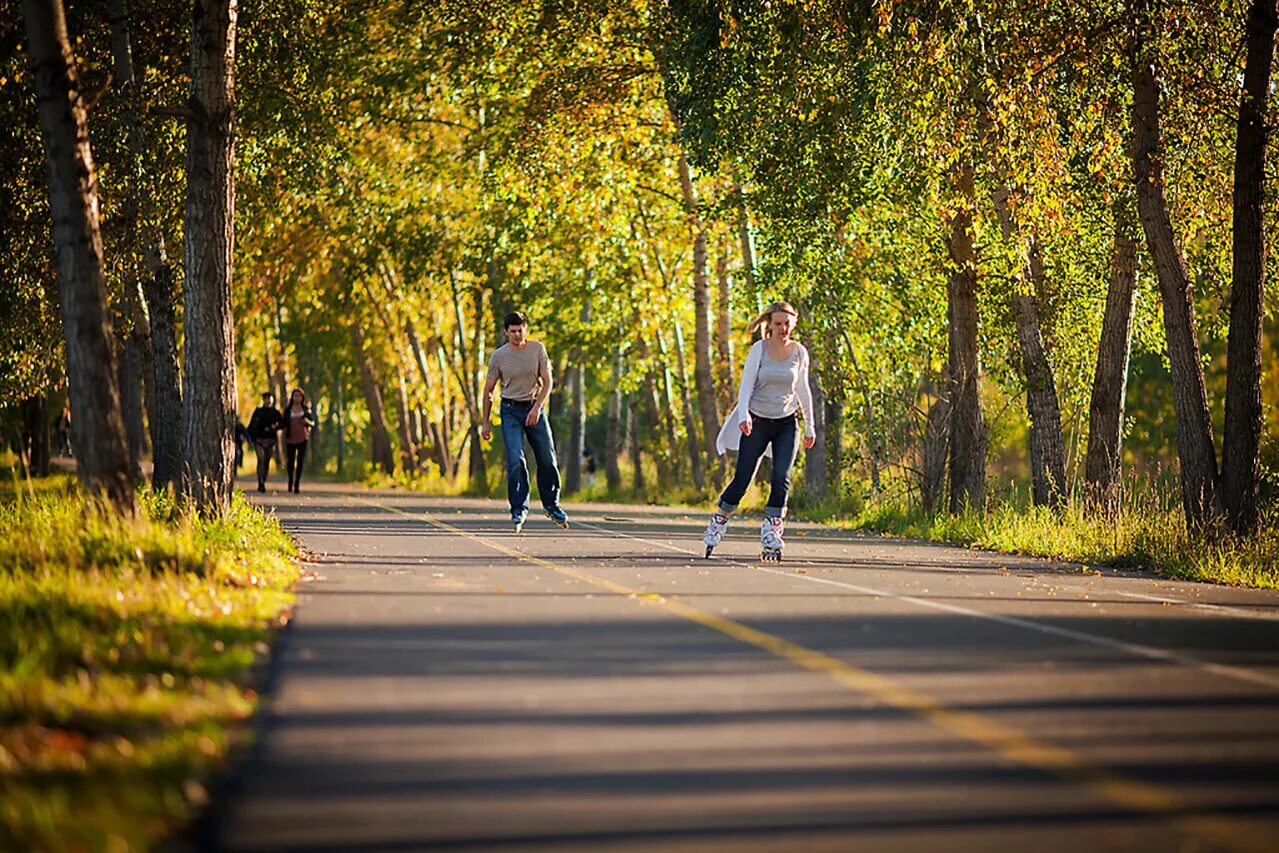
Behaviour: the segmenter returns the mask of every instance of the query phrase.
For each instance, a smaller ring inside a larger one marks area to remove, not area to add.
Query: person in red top
[[[286,462],[290,492],[299,493],[303,464],[311,430],[315,424],[315,420],[302,389],[294,389],[289,402],[282,414],[283,427],[286,449]]]

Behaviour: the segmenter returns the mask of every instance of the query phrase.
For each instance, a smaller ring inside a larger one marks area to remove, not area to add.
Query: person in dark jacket
[[[301,389],[294,389],[282,416],[282,427],[284,432],[287,467],[289,479],[289,490],[294,493],[300,493],[300,480],[310,433],[315,423],[315,419],[304,393]]]
[[[262,404],[254,410],[247,428],[248,435],[257,455],[257,466],[258,492],[265,492],[271,458],[276,448],[278,431],[283,427],[283,420],[281,414],[274,406],[274,396],[270,391],[262,393]]]
[[[235,451],[234,452],[234,471],[236,476],[243,463],[243,448],[244,444],[248,439],[248,433],[246,427],[241,423],[237,421],[234,430]]]

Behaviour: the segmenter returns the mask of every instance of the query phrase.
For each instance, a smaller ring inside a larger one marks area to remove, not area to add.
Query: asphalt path
[[[256,495],[300,542],[310,561],[292,623],[282,637],[258,747],[223,810],[217,845],[232,850],[570,849],[574,850],[1279,851],[1279,596],[792,524],[782,564],[758,563],[758,519],[737,519],[712,560],[702,559],[703,514],[665,508],[570,504],[573,528],[565,532],[535,514],[522,535],[511,533],[504,503],[316,485],[300,495]]]

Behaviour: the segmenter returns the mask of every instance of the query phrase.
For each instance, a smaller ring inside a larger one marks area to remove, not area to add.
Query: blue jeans
[[[502,399],[500,406],[500,419],[505,448],[509,500],[512,514],[526,515],[529,508],[530,485],[524,450],[524,440],[526,436],[535,456],[539,494],[544,509],[559,511],[560,478],[552,433],[545,412],[540,413],[538,421],[532,426],[527,426],[525,422],[533,403]]]
[[[774,419],[752,415],[752,433],[748,436],[742,436],[737,459],[735,476],[721,496],[719,504],[722,511],[730,513],[736,510],[751,482],[766,447],[772,443],[771,489],[765,511],[766,517],[784,518],[791,481],[790,476],[797,448],[798,426],[795,415]]]

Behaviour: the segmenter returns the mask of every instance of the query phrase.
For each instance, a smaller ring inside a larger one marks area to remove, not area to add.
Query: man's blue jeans
[[[525,516],[529,508],[530,485],[524,450],[524,440],[526,436],[535,456],[539,494],[542,504],[548,510],[559,510],[560,479],[552,432],[544,411],[540,413],[538,421],[532,426],[527,426],[525,422],[533,403],[503,399],[500,406],[500,419],[505,448],[508,489],[508,497],[513,515]]]

